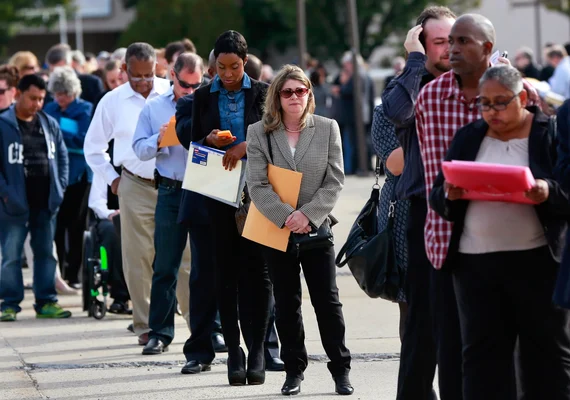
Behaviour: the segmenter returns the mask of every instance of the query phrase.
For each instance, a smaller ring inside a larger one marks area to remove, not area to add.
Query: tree
[[[569,17],[570,17],[570,1],[568,0],[541,0],[541,2],[545,7],[564,14]]]
[[[58,15],[47,13],[45,15],[32,17],[25,14],[25,9],[31,9],[38,10],[44,8],[52,8],[60,5],[66,7],[67,11],[72,11],[72,0],[11,0],[0,2],[0,53],[3,53],[8,42],[11,36],[17,32],[18,27],[25,26],[49,26],[57,21]]]
[[[226,30],[233,29],[243,31],[243,20],[238,5],[235,0],[217,0],[213,2],[198,0],[170,0],[167,7],[163,0],[126,0],[125,5],[136,6],[137,16],[120,38],[121,44],[126,46],[132,42],[145,41],[157,47],[162,47],[169,43],[186,37],[192,40],[196,46],[199,53],[202,57],[207,57],[217,37]]]
[[[122,38],[124,44],[137,40],[146,40],[160,47],[170,41],[188,37],[196,43],[201,55],[207,56],[217,36],[227,29],[236,29],[244,34],[250,47],[258,50],[263,59],[272,48],[281,51],[297,46],[296,31],[296,2],[292,0],[172,0],[166,8],[161,0],[123,0],[125,6],[137,8],[137,18]],[[418,14],[429,4],[435,3],[451,6],[458,14],[466,8],[476,6],[480,0],[393,0],[357,0],[358,16],[361,51],[364,57],[368,57],[374,48],[381,45],[392,34],[405,34]],[[343,52],[350,48],[346,4],[346,0],[306,0],[307,26],[307,46],[309,53],[319,58],[339,60]]]

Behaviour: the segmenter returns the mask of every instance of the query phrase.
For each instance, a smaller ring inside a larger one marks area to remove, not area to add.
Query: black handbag
[[[340,251],[335,261],[336,265],[340,268],[347,264],[352,274],[363,291],[371,298],[381,298],[391,301],[396,301],[403,282],[404,272],[396,254],[393,232],[395,213],[395,199],[393,195],[388,212],[388,225],[384,231],[378,233],[378,207],[380,194],[379,177],[380,162],[377,158],[376,169],[376,183],[373,188],[370,198],[361,211],[351,229],[346,242]]]

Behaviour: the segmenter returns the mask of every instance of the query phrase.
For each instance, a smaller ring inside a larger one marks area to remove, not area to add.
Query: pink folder
[[[535,184],[535,180],[529,168],[527,167],[454,160],[454,161],[444,161],[442,167],[445,178],[447,182],[461,188],[467,191],[463,198],[468,200],[493,201],[529,204],[536,204],[524,196],[524,192],[532,188]]]

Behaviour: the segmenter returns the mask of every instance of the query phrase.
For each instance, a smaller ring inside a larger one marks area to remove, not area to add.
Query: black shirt
[[[46,139],[38,117],[37,116],[30,122],[18,119],[18,123],[22,139],[23,147],[24,167],[26,179],[26,190],[28,202],[30,208],[38,209],[47,208],[50,190],[50,178],[48,152]]]

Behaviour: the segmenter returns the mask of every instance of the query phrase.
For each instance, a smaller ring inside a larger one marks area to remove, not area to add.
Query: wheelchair
[[[88,312],[88,316],[100,320],[104,318],[107,311],[107,307],[109,272],[109,267],[107,251],[98,238],[96,225],[92,223],[89,228],[83,234],[82,283],[83,310]]]

